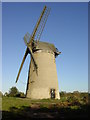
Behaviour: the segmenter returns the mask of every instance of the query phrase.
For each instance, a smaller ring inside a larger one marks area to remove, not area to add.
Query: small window
[[[51,99],[55,99],[55,89],[50,89],[50,91]]]

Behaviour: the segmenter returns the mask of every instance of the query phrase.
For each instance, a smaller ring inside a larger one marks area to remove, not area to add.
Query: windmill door
[[[51,99],[55,99],[55,89],[51,89],[50,91]]]

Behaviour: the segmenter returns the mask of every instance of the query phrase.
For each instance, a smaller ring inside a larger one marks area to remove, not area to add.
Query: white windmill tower
[[[27,48],[20,67],[16,80],[16,82],[17,82],[23,65],[27,55],[30,54],[31,58],[29,69],[28,75],[28,79],[26,93],[26,97],[33,99],[44,99],[51,98],[60,99],[59,90],[57,75],[55,59],[61,52],[58,51],[58,50],[53,44],[39,41],[43,30],[49,14],[50,12],[50,8],[48,8],[45,6],[35,27],[31,35],[28,33],[24,36],[24,40],[27,47]]]

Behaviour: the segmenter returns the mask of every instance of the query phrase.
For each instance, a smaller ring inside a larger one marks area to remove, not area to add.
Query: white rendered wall
[[[51,88],[55,89],[55,93],[56,95],[55,99],[60,99],[59,92],[58,82],[57,75],[56,66],[54,53],[50,53],[47,51],[38,51],[34,53],[34,57],[36,62],[38,66],[38,75],[37,75],[35,70],[34,72],[34,66],[33,68],[32,59],[31,62],[29,76],[30,76],[28,82],[28,87],[26,97],[33,99],[46,99],[51,98],[50,91],[50,89],[53,89]]]

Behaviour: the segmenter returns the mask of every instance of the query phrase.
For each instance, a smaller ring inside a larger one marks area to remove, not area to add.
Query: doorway
[[[51,99],[55,99],[55,89],[51,88],[53,89],[50,89],[50,91]]]

